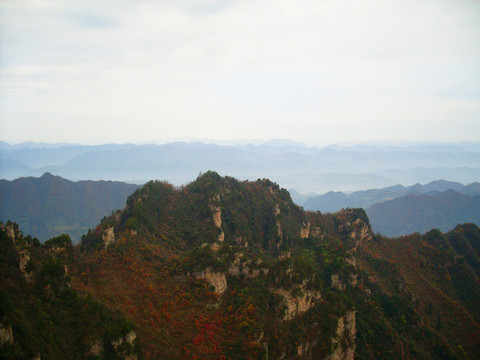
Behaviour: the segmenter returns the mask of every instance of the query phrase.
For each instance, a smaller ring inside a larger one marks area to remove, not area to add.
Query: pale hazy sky
[[[407,140],[480,141],[480,2],[455,0],[346,1],[336,0],[272,1],[182,0],[160,1],[39,1],[1,0],[0,5],[0,140],[11,142],[35,141],[96,143],[149,141],[159,139],[201,138],[214,139],[260,139],[287,138],[312,144],[398,139]]]

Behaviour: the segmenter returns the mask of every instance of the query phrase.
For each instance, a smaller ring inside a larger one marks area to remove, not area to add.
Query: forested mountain
[[[454,190],[467,195],[480,195],[480,184],[476,182],[466,186],[461,183],[443,180],[436,180],[424,185],[418,184],[410,186],[397,185],[379,189],[372,189],[353,192],[349,194],[342,192],[334,192],[332,191],[322,195],[312,196],[304,200],[300,205],[303,205],[305,209],[309,210],[327,212],[334,212],[347,207],[356,207],[367,208],[376,203],[389,200],[409,194],[424,194],[442,192],[449,190]]]
[[[0,224],[0,359],[79,359],[138,359],[141,354],[140,344],[136,338],[135,325],[118,311],[114,311],[85,293],[81,294],[72,286],[69,271],[75,267],[77,254],[68,236],[64,235],[49,240],[42,245],[37,239],[33,239],[29,236],[23,237],[16,223]]]
[[[469,195],[473,196],[476,195],[480,195],[480,184],[479,182],[475,182],[462,188],[458,190],[461,193],[465,195]]]
[[[19,224],[24,232],[38,238],[42,241],[67,232],[75,242],[80,241],[81,235],[100,221],[102,217],[109,215],[114,210],[124,207],[126,198],[136,190],[140,185],[109,181],[84,181],[74,182],[46,173],[39,178],[30,177],[17,179],[12,181],[0,180],[0,222],[10,220]]]
[[[448,231],[452,229],[458,224],[466,222],[473,222],[480,226],[480,184],[476,182],[465,186],[459,183],[442,180],[437,180],[424,185],[418,184],[407,187],[400,185],[379,189],[360,191],[347,194],[340,192],[331,192],[318,196],[310,197],[304,201],[303,206],[308,210],[328,212],[334,212],[346,207],[361,207],[365,209],[370,219],[373,231],[388,236],[397,236],[410,234],[416,232],[425,232],[433,228],[437,228],[443,231]]]
[[[425,232],[433,228],[438,228],[443,231],[447,231],[452,229],[458,224],[466,222],[473,222],[480,226],[480,195],[472,196],[468,196],[452,190],[446,192],[427,195],[411,194],[391,200],[375,204],[370,207],[366,210],[371,222],[373,230],[387,236],[396,236],[408,234],[416,232]]]
[[[9,249],[2,264],[2,331],[12,335],[2,344],[1,353],[29,359],[31,354],[44,354],[46,345],[26,342],[25,336],[36,333],[23,327],[41,328],[47,319],[53,332],[65,325],[53,317],[69,298],[61,291],[50,297],[53,287],[46,288],[42,282],[52,272],[58,275],[48,278],[61,284],[66,275],[63,266],[68,264],[68,277],[80,308],[85,301],[100,301],[104,310],[94,313],[81,324],[87,326],[96,321],[98,333],[91,334],[79,326],[84,351],[91,352],[96,339],[102,339],[103,349],[95,353],[97,357],[119,356],[125,359],[142,354],[110,354],[118,342],[110,332],[102,333],[99,329],[115,328],[115,321],[128,321],[116,335],[129,350],[141,343],[145,359],[442,359],[471,359],[480,357],[480,290],[479,271],[480,229],[472,224],[465,224],[446,234],[435,230],[398,239],[383,238],[372,233],[367,216],[362,209],[350,209],[331,214],[306,212],[293,203],[288,192],[269,180],[240,181],[208,172],[188,185],[177,188],[165,182],[152,181],[134,192],[127,200],[127,206],[108,217],[83,237],[80,245],[72,247],[61,237],[41,245],[30,239],[25,242],[2,240]],[[31,293],[24,302],[16,305],[14,295],[17,285],[12,284],[12,276]],[[43,310],[27,321],[24,315],[28,308],[30,300]],[[103,325],[102,314],[109,314],[109,309],[117,309],[112,325]],[[131,344],[133,326],[137,338]],[[7,227],[4,231],[10,238],[12,231]],[[48,261],[58,264],[52,271]],[[64,344],[65,352],[74,345]],[[46,344],[57,341],[44,339]]]
[[[408,144],[401,146],[343,146],[309,147],[293,142],[275,141],[258,144],[219,145],[215,144],[176,142],[159,145],[112,144],[90,146],[71,144],[36,144],[28,143],[21,145],[0,144],[0,177],[11,180],[21,176],[39,176],[47,172],[73,180],[117,180],[144,184],[148,179],[167,179],[177,186],[193,181],[200,172],[206,169],[215,169],[220,173],[251,180],[267,177],[287,188],[295,189],[303,193],[313,192],[322,193],[329,191],[353,191],[391,186],[400,183],[424,183],[438,179],[468,183],[478,180],[480,173],[480,147],[479,143],[463,144],[434,144],[419,146]]]

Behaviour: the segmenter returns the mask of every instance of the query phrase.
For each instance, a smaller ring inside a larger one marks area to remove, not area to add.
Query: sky
[[[71,1],[67,0],[47,1],[1,0],[0,5],[0,140],[15,143],[27,141],[48,142],[72,142],[88,144],[200,139],[225,140],[248,139],[289,139],[313,145],[392,140],[423,141],[480,141],[480,1],[408,0],[303,0],[247,0]]]

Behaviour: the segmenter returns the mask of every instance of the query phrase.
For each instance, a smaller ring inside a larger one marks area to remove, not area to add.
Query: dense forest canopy
[[[37,354],[52,358],[96,358],[249,359],[308,359],[312,358],[363,359],[379,358],[452,359],[477,358],[480,354],[480,314],[476,306],[480,301],[480,230],[475,224],[464,224],[445,234],[437,230],[394,239],[373,234],[365,210],[347,209],[331,214],[304,211],[293,203],[288,192],[269,180],[242,181],[208,172],[186,186],[177,187],[165,182],[153,181],[138,189],[128,198],[126,207],[113,213],[82,237],[81,245],[72,246],[69,236],[63,235],[43,243],[22,234],[17,225],[10,223],[1,226],[2,265],[1,270],[1,329],[5,335],[1,349],[4,358],[31,358]]]

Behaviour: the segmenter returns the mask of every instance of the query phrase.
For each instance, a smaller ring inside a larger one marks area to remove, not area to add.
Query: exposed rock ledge
[[[211,206],[211,211],[212,209],[213,215],[212,213],[214,223],[217,228],[221,228],[222,223],[221,214],[221,207],[219,206]]]
[[[211,212],[212,210],[212,217],[216,228],[220,229],[220,233],[218,236],[218,242],[223,242],[224,240],[224,233],[222,229],[221,230],[222,224],[222,220],[221,216],[222,212],[220,206],[216,206],[211,204],[210,207]],[[220,197],[218,194],[217,196],[213,198],[210,202],[218,202],[220,201]]]
[[[135,331],[130,331],[125,335],[120,337],[116,340],[111,341],[111,344],[115,351],[117,356],[117,358],[125,360],[137,360],[138,358],[136,354],[132,351],[134,346],[134,342],[137,336]],[[92,353],[94,346],[98,345],[98,342],[92,346],[90,353]],[[101,349],[99,353],[102,353]]]
[[[338,274],[332,274],[331,277],[331,284],[332,288],[334,288],[340,291],[345,291],[346,287],[346,285],[341,282]]]
[[[369,226],[368,226],[360,219],[355,219],[357,220],[353,223],[357,229],[357,230],[354,229],[350,235],[351,238],[355,240],[355,245],[352,251],[355,252],[357,251],[359,246],[365,241],[371,241],[373,237],[372,232]],[[357,228],[360,227],[359,229]]]
[[[311,226],[311,223],[309,222],[302,224],[302,229],[301,227],[299,236],[303,239],[307,238],[311,236],[315,237],[320,236],[321,232],[321,229],[317,226]]]
[[[312,291],[303,289],[301,291],[301,295],[296,297],[292,296],[291,292],[287,290],[283,289],[273,289],[274,292],[282,296],[287,307],[287,310],[284,316],[284,320],[290,320],[296,316],[296,315],[301,314],[307,311],[314,306],[316,301],[321,299],[321,294],[317,291]]]
[[[355,347],[356,329],[356,322],[355,311],[348,311],[344,317],[339,318],[337,327],[336,336],[332,340],[333,352],[329,359],[330,360],[354,360]]]
[[[203,279],[209,283],[214,287],[216,293],[220,294],[220,295],[224,293],[226,291],[227,287],[227,281],[225,273],[217,272],[212,272],[211,269],[206,269],[206,270],[199,272],[194,273],[193,275],[197,278]]]
[[[106,248],[112,243],[115,241],[114,226],[110,227],[105,230],[104,231],[102,235],[102,239],[104,243],[105,248]]]

